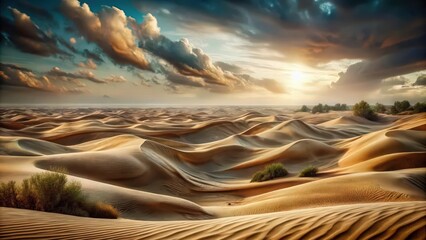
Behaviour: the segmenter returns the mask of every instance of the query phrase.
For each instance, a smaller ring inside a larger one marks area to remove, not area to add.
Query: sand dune
[[[349,112],[331,112],[326,114],[294,113],[278,108],[234,107],[211,107],[207,108],[133,109],[4,109],[0,121],[0,181],[20,180],[35,173],[58,167],[66,169],[70,179],[80,181],[89,199],[105,201],[115,206],[122,213],[122,220],[99,220],[23,210],[2,208],[0,222],[0,239],[36,237],[42,238],[121,238],[162,239],[166,238],[187,239],[333,239],[368,239],[373,237],[380,239],[425,239],[426,218],[422,212],[426,210],[426,136],[426,114],[399,116],[380,115],[380,121],[374,122],[354,116]],[[281,162],[289,172],[287,177],[259,183],[250,183],[251,176],[267,164]],[[318,167],[320,172],[316,177],[306,178],[297,177],[300,171],[310,165]]]
[[[160,222],[156,221],[108,220],[93,219],[39,212],[33,213],[27,210],[1,208],[2,216],[0,220],[0,238],[5,239],[26,239],[39,236],[45,239],[79,239],[83,238],[100,239],[205,239],[373,239],[423,239],[425,233],[426,219],[423,213],[426,209],[426,202],[403,202],[399,203],[381,203],[348,205],[291,211],[258,215],[243,216],[201,221],[174,221]]]

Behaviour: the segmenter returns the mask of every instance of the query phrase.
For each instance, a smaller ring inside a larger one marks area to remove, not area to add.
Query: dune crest
[[[207,108],[133,109],[16,109],[4,110],[0,122],[0,181],[20,180],[38,172],[59,168],[66,169],[69,179],[81,182],[84,191],[91,200],[108,202],[120,210],[122,218],[117,220],[99,220],[17,209],[0,208],[0,239],[27,238],[33,234],[42,238],[79,238],[84,237],[112,239],[129,238],[158,239],[170,238],[187,239],[313,239],[317,238],[332,239],[424,239],[426,220],[422,212],[426,211],[425,175],[426,171],[426,114],[388,116],[383,114],[376,123],[353,115],[349,112],[332,112],[323,114],[293,113],[276,108],[238,107],[220,108]],[[282,163],[289,173],[286,177],[250,184],[253,174],[271,163]],[[312,177],[298,177],[299,173],[310,165],[319,169],[317,175]]]

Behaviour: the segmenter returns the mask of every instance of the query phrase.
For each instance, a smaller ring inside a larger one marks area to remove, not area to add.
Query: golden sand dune
[[[49,213],[38,212],[34,213],[27,210],[1,208],[2,216],[0,220],[0,238],[5,239],[29,239],[37,236],[44,239],[180,239],[414,239],[423,239],[425,234],[426,218],[424,214],[426,207],[426,202],[402,202],[400,203],[385,203],[359,204],[298,210],[267,214],[233,217],[218,219],[198,221],[137,221],[124,219],[116,220],[106,220],[85,218]]]
[[[371,239],[420,239],[425,238],[426,221],[424,216],[426,196],[426,114],[391,116],[381,115],[379,121],[373,122],[354,116],[349,112],[333,112],[325,114],[292,113],[279,108],[235,107],[135,109],[17,109],[3,110],[0,121],[0,181],[19,180],[38,172],[61,168],[66,169],[70,179],[79,181],[89,198],[113,204],[121,213],[122,220],[100,220],[5,208],[1,209],[0,238],[27,238],[31,235],[40,238],[87,238],[220,239],[334,239]],[[250,183],[251,176],[270,163],[283,163],[289,174],[285,177],[259,183]],[[299,172],[309,166],[319,167],[317,177],[298,177]]]

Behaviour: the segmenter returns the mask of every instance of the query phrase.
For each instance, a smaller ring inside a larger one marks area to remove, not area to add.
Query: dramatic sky
[[[426,101],[426,36],[425,1],[399,0],[176,0],[135,0],[131,1],[93,0],[59,0],[55,1],[1,0],[0,71],[0,104],[193,104],[246,104],[289,105],[323,103],[333,104],[338,102],[351,104],[362,99],[372,102],[391,103],[396,100]]]

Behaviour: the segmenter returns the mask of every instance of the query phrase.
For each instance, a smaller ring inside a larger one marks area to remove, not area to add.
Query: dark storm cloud
[[[101,53],[97,53],[87,49],[85,49],[82,51],[82,55],[85,57],[89,59],[93,59],[97,64],[104,63],[104,61],[101,56]]]
[[[47,10],[38,6],[37,5],[26,0],[14,0],[13,2],[14,6],[19,9],[33,17],[34,17],[48,24],[53,26],[57,26],[57,22],[52,14]]]
[[[419,76],[414,83],[413,86],[426,86],[426,74],[423,74]]]
[[[13,8],[9,8],[12,14],[13,20],[1,16],[2,28],[1,27],[2,34],[6,35],[10,43],[23,52],[29,53],[42,56],[70,56],[70,54],[65,52],[58,47],[58,38],[52,34],[49,35],[44,32],[36,25],[32,21],[30,17],[26,14],[21,12],[17,9]]]
[[[374,89],[379,87],[381,80],[390,77],[405,74],[426,68],[426,61],[425,57],[426,51],[422,48],[413,48],[411,49],[407,49],[380,57],[375,59],[362,61],[349,66],[345,73],[340,73],[340,77],[337,82],[332,83],[332,87],[337,89],[366,90]]]
[[[426,24],[424,19],[425,1],[391,1],[369,0],[352,1],[338,0],[320,0],[316,1],[306,0],[295,1],[263,0],[240,1],[226,0],[210,0],[200,1],[178,0],[172,2],[164,0],[154,0],[140,1],[134,0],[135,5],[143,10],[157,9],[161,6],[170,10],[169,18],[174,18],[176,23],[194,30],[202,29],[206,25],[214,25],[219,27],[224,31],[234,33],[254,43],[266,43],[269,47],[282,53],[284,57],[290,60],[302,60],[307,63],[314,65],[318,63],[345,58],[368,59],[377,58],[400,50],[423,46]]]

